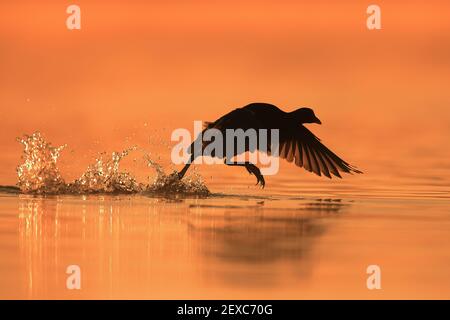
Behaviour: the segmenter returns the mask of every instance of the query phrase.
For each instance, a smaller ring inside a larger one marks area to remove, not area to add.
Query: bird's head
[[[312,123],[321,124],[321,123],[320,119],[316,116],[313,110],[309,108],[300,108],[292,112],[292,114],[296,121],[297,121],[303,124],[304,123]]]

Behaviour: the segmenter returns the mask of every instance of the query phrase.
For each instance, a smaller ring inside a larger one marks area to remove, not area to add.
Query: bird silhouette
[[[222,132],[224,149],[226,148],[226,129],[240,129],[244,130],[255,129],[259,140],[259,129],[279,129],[279,157],[320,176],[323,175],[329,178],[333,175],[342,179],[340,172],[351,174],[362,172],[342,159],[329,149],[309,130],[303,124],[311,123],[322,124],[311,108],[300,108],[291,112],[285,112],[274,105],[266,103],[253,103],[232,111],[213,122],[207,122],[204,127],[203,134],[209,129],[216,129]],[[178,178],[182,179],[189,167],[197,157],[202,156],[205,149],[212,141],[199,141],[201,134],[188,149],[190,160],[178,174]],[[245,167],[249,173],[255,175],[258,183],[264,188],[265,180],[259,168],[254,164],[247,161],[243,162],[233,162],[224,155],[215,155],[213,150],[208,156],[224,158],[227,165]],[[232,156],[248,151],[252,152],[258,149],[259,143],[254,146],[246,142],[244,150],[238,150],[236,146]],[[271,140],[268,134],[267,139],[268,147],[265,151],[270,154]],[[199,151],[195,144],[202,146]]]

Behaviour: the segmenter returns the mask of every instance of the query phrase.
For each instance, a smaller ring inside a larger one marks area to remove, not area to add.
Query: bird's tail
[[[203,128],[204,130],[210,128],[211,124],[213,124],[213,122],[205,121],[203,123]]]

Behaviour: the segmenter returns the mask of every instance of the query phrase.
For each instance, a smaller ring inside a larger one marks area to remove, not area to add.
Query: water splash
[[[68,185],[68,189],[73,193],[131,193],[143,191],[144,186],[138,182],[134,176],[127,172],[123,172],[119,171],[120,161],[132,151],[134,151],[137,147],[133,147],[120,152],[113,152],[109,158],[104,152],[97,158],[94,164],[88,166],[87,170],[77,179],[72,183]]]
[[[50,143],[46,142],[39,132],[36,132],[31,135],[24,135],[24,137],[16,139],[24,146],[24,151],[22,157],[23,163],[17,167],[18,183],[19,188],[24,192],[47,193],[57,193],[63,190],[65,186],[64,178],[62,178],[57,165],[57,161],[60,155],[60,153],[65,147],[65,145],[57,147],[52,146]]]
[[[146,154],[144,157],[146,159],[148,166],[153,168],[157,173],[153,182],[149,184],[145,190],[146,193],[168,195],[193,195],[206,196],[210,194],[209,190],[206,186],[201,176],[194,172],[181,181],[178,177],[178,172],[174,171],[167,175],[161,165],[155,162]]]
[[[31,135],[25,135],[17,140],[24,145],[24,152],[22,157],[23,163],[17,167],[18,181],[18,186],[23,193],[51,194],[76,194],[99,193],[149,193],[155,195],[167,195],[172,196],[183,195],[206,196],[210,194],[200,175],[195,173],[188,176],[184,179],[180,180],[176,171],[166,175],[162,166],[150,158],[149,154],[144,153],[144,158],[148,166],[155,170],[156,176],[153,182],[147,184],[138,182],[135,176],[128,172],[120,170],[120,162],[132,152],[138,150],[136,146],[120,152],[114,152],[109,156],[105,153],[101,153],[94,163],[88,166],[87,170],[75,181],[67,183],[63,179],[57,166],[57,161],[66,145],[55,147],[44,139],[40,133],[36,132]]]

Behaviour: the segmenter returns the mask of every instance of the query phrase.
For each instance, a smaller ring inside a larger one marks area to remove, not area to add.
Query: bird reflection
[[[250,282],[261,284],[261,278],[265,277],[263,282],[271,281],[270,275],[272,271],[270,267],[279,262],[292,261],[301,261],[297,271],[301,272],[303,276],[309,273],[310,260],[308,256],[312,251],[315,241],[330,228],[329,219],[337,219],[348,207],[350,203],[344,203],[340,200],[319,199],[310,201],[301,201],[297,208],[265,208],[263,202],[259,203],[252,207],[247,206],[242,208],[230,207],[227,211],[226,206],[191,206],[191,210],[197,211],[189,221],[189,234],[201,244],[201,249],[205,257],[219,260],[223,263],[234,264],[233,273],[222,275],[228,280],[241,282],[246,285]],[[213,214],[218,208],[225,209],[227,214]],[[239,268],[243,271],[239,277]]]

